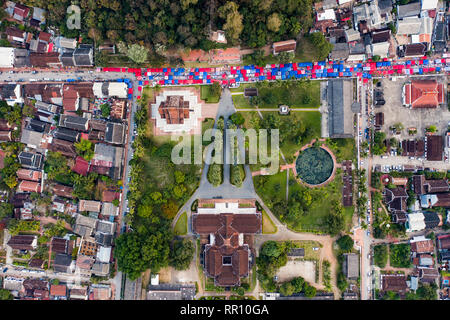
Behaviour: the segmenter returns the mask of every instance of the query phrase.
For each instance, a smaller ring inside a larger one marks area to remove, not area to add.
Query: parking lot
[[[388,139],[394,136],[399,140],[420,138],[424,136],[425,129],[431,125],[435,125],[438,129],[437,133],[442,134],[447,131],[447,126],[450,119],[450,113],[446,105],[435,109],[410,109],[402,105],[402,86],[412,78],[398,78],[395,82],[388,79],[381,79],[383,94],[384,92],[385,105],[375,108],[375,113],[380,112],[384,112],[384,124],[382,128]],[[393,135],[388,128],[399,122],[403,124],[404,128],[400,135]],[[447,92],[445,77],[438,77],[437,81],[445,83],[443,92]],[[417,129],[417,133],[413,135],[408,135],[408,128],[413,127]],[[426,77],[423,79],[436,79],[433,77]],[[420,79],[417,76],[412,79]]]

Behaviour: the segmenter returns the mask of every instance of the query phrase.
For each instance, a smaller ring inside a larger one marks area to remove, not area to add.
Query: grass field
[[[302,215],[300,219],[296,221],[295,225],[288,226],[296,231],[321,232],[325,232],[324,226],[325,220],[332,208],[332,200],[336,200],[341,201],[342,193],[342,174],[338,173],[333,181],[326,186],[319,188],[315,188],[309,189],[313,199],[311,208]],[[271,176],[255,176],[254,181],[255,187],[258,193],[268,207],[272,209],[274,204],[285,200],[286,176],[284,171]],[[294,193],[301,193],[306,187],[300,184],[295,180],[292,172],[290,172],[289,195],[291,198]],[[344,208],[345,231],[347,231],[351,229],[354,207]]]
[[[281,104],[285,104],[293,108],[318,108],[320,105],[320,81],[287,81],[283,82],[259,82],[255,84],[242,84],[237,88],[230,88],[231,93],[244,92],[245,88],[254,87],[258,88],[258,96],[260,100],[258,107],[263,108],[277,108]],[[250,105],[247,99],[242,96],[242,98],[237,98],[235,103],[237,108],[247,107],[246,104]]]
[[[187,234],[187,213],[185,212],[183,212],[180,216],[176,223],[174,230],[175,235],[183,235]]]
[[[260,82],[255,86],[258,88],[258,96],[261,102],[257,105],[261,108],[277,108],[281,104],[285,104],[293,108],[315,108],[320,106],[320,81],[289,81],[268,83]]]
[[[352,138],[342,138],[338,139],[328,139],[327,144],[331,149],[335,155],[338,162],[342,162],[344,160],[351,160],[354,158],[355,152],[355,140]]]
[[[247,98],[242,94],[238,95],[234,95],[232,96],[233,102],[235,106],[237,109],[242,108],[254,108],[254,106],[252,106]]]
[[[335,200],[341,201],[342,197],[342,188],[343,186],[341,173],[337,173],[333,181],[321,188],[311,188],[310,190],[313,198],[312,207],[307,213],[302,216],[298,223],[297,227],[293,228],[297,231],[307,230],[324,232],[325,219],[331,210],[332,208],[332,201]],[[352,223],[352,218],[354,210],[353,206],[348,208],[344,208],[344,216],[346,231],[350,230]],[[290,196],[295,192],[301,192],[302,188],[307,188],[298,183],[290,185],[289,192]],[[294,178],[292,171],[291,173],[290,179]]]
[[[200,85],[201,99],[203,100],[207,103],[218,103],[220,98],[220,94],[218,95],[212,95],[211,92],[210,87],[211,89],[211,85],[202,85],[201,87]]]
[[[323,246],[319,242],[310,240],[304,240],[300,241],[292,241],[300,248],[304,248],[305,253],[304,258],[306,260],[314,260],[318,261],[320,258],[320,248]],[[313,250],[313,248],[319,248],[319,250]]]
[[[310,141],[314,137],[319,137],[321,133],[321,116],[320,112],[310,111],[312,112],[291,112],[290,115],[281,115],[275,111],[273,112],[261,112],[264,118],[270,114],[279,119],[280,127],[280,137],[283,133],[281,130],[289,130],[290,128],[289,121],[293,120],[293,123],[302,122],[303,126],[307,129],[307,134],[305,137],[305,143]],[[294,154],[300,149],[303,144],[297,144],[297,142],[292,139],[284,139],[280,144],[280,148],[288,163],[292,163],[294,160]],[[257,112],[249,111],[251,112],[243,111],[241,113],[245,119],[244,126],[246,128],[254,128],[256,124],[260,122],[260,118]],[[251,170],[256,171],[263,167],[259,164],[251,165]],[[284,164],[284,163],[280,156],[280,164]]]
[[[212,129],[214,125],[215,120],[211,118],[206,118],[202,123],[202,136],[207,129]]]
[[[321,133],[321,116],[320,112],[291,112],[289,116],[284,116],[278,114],[274,112],[273,114],[277,114],[280,118],[281,121],[286,121],[288,117],[293,118],[295,122],[299,121],[303,122],[304,126],[309,129],[309,135],[312,137],[319,137]],[[293,160],[294,155],[302,146],[288,140],[281,143],[280,148],[289,163]],[[265,112],[263,116],[266,114]]]
[[[262,233],[265,234],[273,234],[277,232],[277,228],[273,222],[264,210],[263,209],[262,216]]]
[[[256,191],[262,199],[267,206],[271,209],[273,204],[286,199],[286,172],[280,172],[276,174],[268,176],[254,176],[253,179]]]
[[[297,44],[296,54],[294,59],[293,62],[309,62],[318,61],[317,57],[318,55],[317,50],[312,43],[305,38],[302,38]]]

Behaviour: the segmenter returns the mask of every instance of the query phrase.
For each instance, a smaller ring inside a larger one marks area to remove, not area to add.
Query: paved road
[[[409,157],[403,156],[389,156],[386,158],[381,158],[381,156],[372,156],[373,164],[382,166],[387,165],[391,166],[396,165],[394,166],[403,165],[412,165],[420,167],[437,169],[438,170],[443,170],[447,171],[450,166],[448,162],[440,161],[433,161],[423,160],[423,161],[415,159],[409,159]]]
[[[371,299],[372,282],[368,273],[371,272],[371,261],[369,257],[370,249],[372,241],[372,231],[369,235],[365,230],[361,230],[360,257],[361,266],[360,267],[361,286],[360,288],[361,300],[367,300]],[[359,148],[362,141],[366,140],[365,137],[365,130],[371,128],[370,118],[373,117],[372,97],[373,87],[373,82],[369,81],[368,83],[361,85],[361,113],[360,122],[362,135],[358,135],[356,136],[359,141]],[[365,169],[366,189],[369,190],[369,185],[371,174],[371,160],[370,158],[362,163],[358,163],[359,169]],[[369,206],[366,206],[369,210],[370,221],[373,221],[372,213]],[[371,196],[369,191],[366,195],[370,202],[371,200]],[[368,231],[371,231],[371,225],[369,224]]]
[[[237,111],[242,112],[254,112],[258,111],[269,112],[277,112],[280,110],[277,108],[238,108]],[[318,108],[290,108],[290,111],[297,112],[320,112],[320,109]]]

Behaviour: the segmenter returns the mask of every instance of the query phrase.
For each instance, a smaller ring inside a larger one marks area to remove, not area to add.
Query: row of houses
[[[93,66],[93,47],[90,45],[78,43],[77,39],[71,39],[60,36],[56,36],[53,30],[46,32],[42,31],[41,25],[45,24],[45,10],[35,7],[31,8],[11,1],[7,1],[5,10],[11,21],[15,22],[18,26],[13,25],[7,27],[5,31],[6,39],[11,43],[14,48],[0,48],[0,56],[6,59],[0,59],[0,68],[38,67],[84,67]],[[32,28],[35,32],[24,31],[27,28],[18,28],[22,25]]]
[[[345,2],[330,0],[316,3],[315,8],[316,19],[311,32],[321,32],[327,35],[328,40],[334,47],[330,55],[330,59],[335,60],[361,61],[368,57],[378,56],[382,58],[409,57],[422,57],[429,49],[437,53],[443,53],[447,45],[448,33],[447,21],[442,9],[438,5],[438,0],[430,0],[412,1],[404,5],[394,4],[392,0],[372,0],[368,2],[353,1],[349,0]]]
[[[410,185],[411,191],[415,196],[415,202],[409,209],[407,205],[407,200],[410,195],[408,193],[408,178],[396,178],[385,175],[381,177],[383,183],[389,183],[396,186],[393,188],[385,188],[383,193],[384,197],[384,202],[391,213],[393,222],[403,224],[405,224],[406,230],[408,232],[418,231],[426,229],[433,229],[446,223],[441,215],[429,209],[439,207],[450,207],[450,198],[449,185],[446,179],[427,180],[424,175],[416,175],[412,176]]]
[[[22,120],[20,140],[24,147],[17,157],[21,167],[17,172],[18,186],[10,201],[14,208],[14,218],[18,220],[35,220],[36,205],[31,194],[44,192],[51,195],[51,203],[47,210],[51,210],[51,215],[63,214],[72,218],[74,223],[63,237],[50,239],[49,249],[54,255],[48,260],[33,258],[42,245],[38,243],[36,235],[17,235],[10,238],[7,244],[14,254],[30,253],[31,257],[27,263],[29,268],[40,270],[50,268],[57,273],[72,275],[108,277],[111,269],[113,245],[116,229],[115,220],[119,213],[118,205],[121,199],[121,193],[116,184],[106,184],[101,181],[97,181],[101,196],[99,200],[75,199],[73,186],[49,180],[43,169],[48,152],[59,152],[64,156],[71,171],[82,176],[87,176],[93,172],[108,176],[114,181],[122,179],[127,131],[126,116],[127,110],[126,99],[119,99],[126,96],[126,86],[99,82],[97,83],[74,83],[60,84],[34,83],[22,85],[2,85],[1,92],[10,92],[8,104],[22,102],[33,107],[33,115]],[[94,143],[92,159],[87,160],[80,156],[74,145],[84,139]],[[110,104],[111,113],[105,118],[106,114],[101,114],[100,105]],[[15,130],[3,119],[0,123],[0,129],[7,131]]]
[[[111,286],[102,284],[81,285],[52,283],[43,278],[21,278],[8,276],[3,279],[3,289],[10,291],[16,299],[23,300],[110,300],[112,296]]]
[[[382,292],[393,291],[403,296],[408,292],[417,290],[420,284],[424,285],[439,284],[441,289],[450,287],[447,276],[441,275],[440,270],[445,272],[448,268],[450,247],[450,234],[436,236],[436,247],[433,240],[422,236],[416,236],[409,240],[410,248],[410,252],[413,269],[409,277],[403,273],[398,273],[386,272],[381,274],[380,281],[380,289]]]

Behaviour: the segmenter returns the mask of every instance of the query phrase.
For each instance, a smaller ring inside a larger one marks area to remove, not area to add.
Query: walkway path
[[[277,219],[255,191],[253,183],[252,174],[249,165],[245,165],[246,176],[241,189],[229,183],[229,165],[224,163],[224,181],[220,186],[216,187],[212,186],[207,179],[207,174],[212,157],[211,154],[214,146],[210,145],[206,151],[205,164],[202,173],[199,187],[185,204],[179,211],[173,221],[172,226],[174,227],[178,219],[183,212],[187,213],[189,222],[191,217],[191,208],[192,204],[196,199],[203,198],[212,198],[216,197],[225,198],[255,198],[272,221],[277,228],[276,234],[259,234],[255,236],[255,249],[257,253],[263,243],[269,240],[281,241],[286,240],[311,240],[319,242],[322,246],[319,265],[320,280],[322,276],[322,263],[325,259],[331,263],[331,278],[333,292],[337,300],[340,294],[336,284],[337,274],[337,260],[333,252],[333,244],[336,239],[325,235],[319,235],[308,233],[297,233],[289,229]],[[226,124],[227,120],[236,110],[233,104],[232,96],[229,90],[225,89],[221,96],[215,124],[213,129],[216,129],[217,121],[222,115]],[[224,139],[224,159],[229,161],[230,149],[230,144]],[[255,297],[259,296],[259,286],[258,283],[252,293]],[[238,137],[239,146],[242,152],[244,145],[242,137]],[[288,195],[289,170],[286,170],[287,176],[286,200]],[[188,235],[193,235],[190,224],[188,222]],[[280,154],[285,164],[288,165],[282,152],[280,150]],[[203,291],[202,295],[206,295]]]

